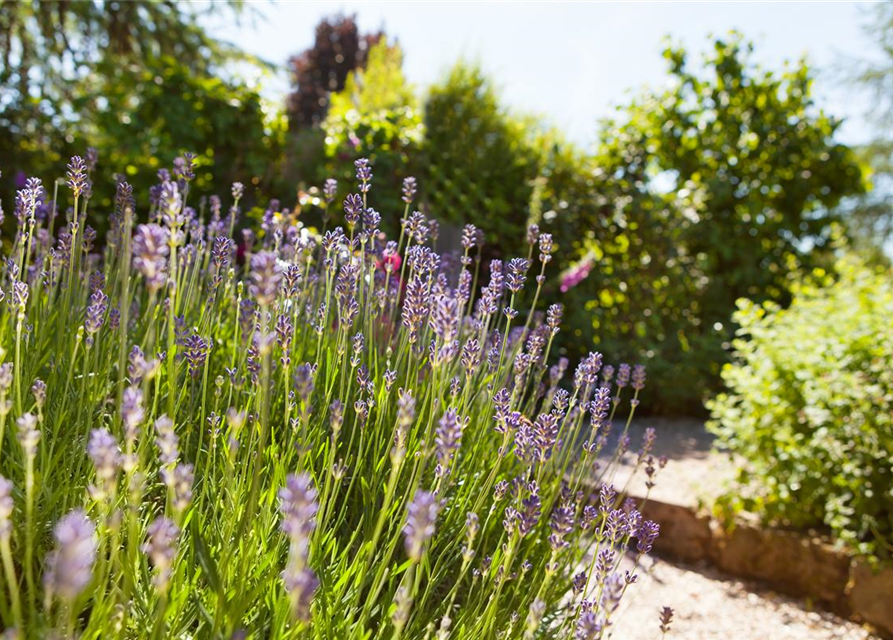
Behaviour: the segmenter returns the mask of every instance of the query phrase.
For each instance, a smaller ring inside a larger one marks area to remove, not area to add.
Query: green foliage
[[[203,10],[184,3],[154,2],[108,2],[97,0],[81,2],[43,3],[34,0],[4,3],[0,16],[0,87],[0,167],[15,167],[27,175],[48,176],[63,159],[89,145],[98,146],[97,138],[130,144],[129,140],[108,135],[102,127],[109,123],[96,118],[106,112],[119,117],[145,100],[156,101],[159,95],[143,95],[133,90],[153,88],[142,80],[146,74],[157,74],[159,62],[176,60],[189,91],[212,79],[226,60],[245,57],[210,37],[198,23]],[[152,144],[158,166],[168,162],[197,136],[175,141],[162,134]],[[239,14],[241,2],[216,3],[214,10]],[[222,103],[219,92],[204,111]],[[103,156],[114,150],[110,148],[99,148]],[[167,106],[155,104],[164,115]],[[187,129],[191,123],[184,121],[178,125]],[[6,187],[13,176],[7,171]],[[141,131],[129,128],[128,135]],[[176,101],[175,92],[166,94]]]
[[[324,124],[325,140],[325,162],[317,171],[313,181],[320,185],[326,178],[333,177],[344,183],[353,183],[355,174],[353,159],[360,156],[369,158],[376,168],[376,184],[392,193],[398,193],[404,177],[414,175],[418,168],[415,160],[424,135],[424,128],[413,89],[406,81],[402,71],[402,53],[398,45],[389,45],[383,37],[370,51],[366,68],[353,71],[348,77],[344,90],[332,95],[330,112]],[[383,229],[393,236],[398,230],[397,224],[404,212],[404,204],[395,199],[383,204],[381,211]]]
[[[590,158],[559,144],[551,149],[544,174],[542,230],[553,233],[559,248],[555,255],[562,275],[549,284],[547,300],[565,303],[569,330],[559,344],[573,354],[588,347],[610,352],[627,361],[648,361],[651,377],[657,381],[648,405],[652,411],[699,411],[698,391],[687,388],[689,379],[705,380],[718,375],[723,354],[710,331],[703,332],[708,339],[701,339],[700,321],[701,301],[696,267],[679,239],[688,220],[679,214],[679,203],[650,189],[645,172],[647,154],[645,135],[632,129],[620,140],[607,140],[599,155]],[[571,273],[587,263],[592,267],[588,276],[577,286],[562,287]]]
[[[403,53],[398,44],[390,45],[382,37],[369,51],[365,68],[354,69],[348,76],[343,90],[331,96],[329,114],[330,118],[345,118],[350,111],[357,111],[365,114],[411,107],[417,108],[417,102],[412,85],[408,85],[402,70]]]
[[[737,37],[716,41],[700,75],[690,71],[684,50],[666,49],[672,82],[666,91],[647,94],[624,107],[617,119],[606,123],[598,151],[580,175],[555,185],[551,203],[557,213],[547,225],[559,240],[568,265],[594,255],[597,268],[573,291],[574,313],[582,324],[577,335],[590,335],[589,324],[594,322],[601,340],[623,342],[638,351],[659,378],[657,408],[670,411],[696,411],[704,392],[716,387],[718,368],[733,332],[729,320],[738,297],[786,302],[788,275],[798,267],[810,267],[823,259],[836,217],[832,211],[844,196],[862,192],[860,167],[851,149],[832,140],[839,123],[814,108],[809,68],[804,61],[777,74],[759,69],[750,60],[751,47]],[[583,351],[592,345],[577,343]],[[586,305],[592,314],[579,311]]]
[[[534,180],[538,173],[539,156],[529,137],[530,123],[510,116],[499,104],[495,89],[479,68],[460,62],[450,72],[445,81],[431,88],[424,110],[425,126],[423,192],[433,215],[455,224],[471,219],[492,240],[499,239],[497,250],[503,258],[527,253],[523,239],[529,215]]]
[[[102,170],[122,173],[138,194],[146,193],[155,180],[157,170],[170,164],[184,150],[196,150],[203,160],[196,177],[196,186],[205,192],[226,194],[233,182],[241,179],[252,187],[268,188],[279,176],[280,166],[274,159],[281,157],[286,125],[280,115],[266,104],[255,90],[246,86],[230,83],[213,76],[196,76],[191,68],[170,57],[147,61],[145,70],[137,74],[126,74],[110,69],[102,69],[104,99],[95,105],[93,133],[89,139],[103,152],[100,159]],[[107,185],[97,185],[100,206],[109,207],[115,192]]]
[[[853,257],[841,260],[833,278],[821,270],[793,289],[793,302],[786,310],[771,302],[760,304],[742,299],[734,319],[741,325],[735,344],[736,362],[725,366],[721,376],[730,389],[709,404],[714,419],[708,427],[719,435],[722,444],[745,460],[740,479],[748,491],[744,505],[773,519],[799,527],[828,526],[836,536],[859,551],[889,558],[890,549],[886,542],[893,538],[893,373],[889,367],[893,356],[893,280],[889,271],[873,270]]]

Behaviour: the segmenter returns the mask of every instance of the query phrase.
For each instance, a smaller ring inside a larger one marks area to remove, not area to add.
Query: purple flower
[[[542,263],[547,263],[552,260],[553,242],[553,238],[551,233],[542,233],[539,238],[539,252],[540,250],[539,258]]]
[[[315,527],[315,519],[318,508],[316,500],[318,494],[308,473],[289,474],[286,479],[286,485],[279,490],[280,510],[282,517],[281,529],[288,536],[290,543],[304,549],[309,545],[309,537]]]
[[[113,483],[121,466],[122,458],[117,439],[106,428],[100,428],[91,430],[87,448],[87,452],[93,463],[96,471],[96,476],[105,484]]]
[[[550,525],[552,532],[549,538],[549,542],[552,548],[556,550],[569,546],[569,543],[563,539],[573,531],[575,510],[573,504],[559,504],[553,511],[550,521]]]
[[[630,380],[631,370],[630,365],[625,363],[619,364],[617,375],[616,385],[618,389],[622,389],[628,385]]]
[[[422,490],[418,490],[408,508],[407,522],[403,530],[405,537],[405,546],[409,558],[415,562],[419,562],[422,557],[425,544],[434,535],[436,528],[436,522],[440,507],[439,499],[433,494]]]
[[[165,415],[161,415],[155,422],[156,438],[156,444],[160,453],[160,461],[167,467],[172,467],[177,461],[179,457],[179,439],[175,432],[173,421]]]
[[[650,520],[644,520],[636,533],[638,551],[642,554],[646,554],[650,552],[654,542],[658,538],[660,528],[658,524]]]
[[[369,160],[365,158],[361,158],[356,160],[354,164],[356,169],[356,177],[360,184],[360,191],[364,193],[368,192],[371,186],[370,182],[373,176],[369,162]]]
[[[318,510],[317,493],[308,474],[289,474],[286,480],[286,485],[279,490],[280,508],[283,517],[281,527],[284,533],[288,536],[290,544],[288,565],[283,573],[283,580],[292,604],[293,613],[298,620],[309,620],[311,601],[319,583],[315,575],[306,565],[310,536],[315,526],[315,518]]]
[[[506,285],[511,292],[516,293],[522,289],[526,280],[526,272],[529,267],[529,263],[526,259],[520,258],[513,258],[508,265],[508,274],[506,278]]]
[[[17,437],[26,457],[32,458],[37,455],[37,446],[41,437],[41,433],[37,428],[37,417],[30,413],[25,413],[17,419],[16,423],[17,427]]]
[[[466,252],[475,246],[477,230],[473,224],[466,224],[463,230],[462,239],[461,243]]]
[[[285,588],[289,595],[292,605],[292,614],[298,620],[306,622],[310,620],[312,600],[319,585],[319,581],[312,569],[306,568],[294,570],[287,569],[283,573],[283,580]]]
[[[348,194],[343,203],[343,208],[347,224],[351,227],[355,226],[359,221],[364,209],[362,196],[358,194]]]
[[[194,468],[192,464],[184,464],[182,463],[175,466],[171,474],[164,473],[168,478],[168,485],[173,491],[173,508],[175,512],[180,513],[186,510],[192,500],[192,495],[194,480]]]
[[[522,503],[518,518],[518,529],[521,536],[525,536],[532,531],[538,522],[541,514],[541,501],[535,486],[529,496],[522,500]]]
[[[406,225],[407,232],[409,237],[419,244],[424,244],[427,240],[429,229],[425,216],[417,210],[410,215]]]
[[[167,257],[169,253],[169,232],[159,224],[139,224],[133,240],[133,265],[143,276],[150,291],[157,291],[164,284],[166,277]]]
[[[397,405],[398,409],[397,416],[397,424],[405,429],[411,426],[415,416],[415,400],[411,389],[401,389],[398,390],[398,398]]]
[[[35,379],[30,389],[34,397],[36,405],[40,408],[44,406],[46,399],[47,386],[45,382],[39,379]]]
[[[417,340],[419,330],[429,311],[428,307],[429,303],[428,285],[422,276],[417,275],[410,280],[406,290],[402,314],[402,323],[409,331],[410,342],[414,344]]]
[[[574,640],[599,640],[602,636],[603,627],[599,622],[595,613],[588,611],[581,614],[578,618],[574,636]]]
[[[672,608],[664,606],[660,613],[660,631],[664,634],[669,633],[674,614],[674,610]]]
[[[219,236],[215,238],[211,252],[211,257],[214,264],[218,270],[224,270],[229,266],[233,252],[235,248],[235,243],[229,238],[225,236]]]
[[[325,200],[327,204],[331,204],[334,200],[336,196],[337,188],[337,179],[329,178],[325,180],[323,188],[323,195]]]
[[[178,229],[184,220],[182,207],[183,203],[183,197],[179,190],[178,185],[173,182],[166,182],[161,185],[159,201],[160,210],[163,221],[175,232],[175,238]]]
[[[139,434],[139,427],[145,418],[145,411],[142,405],[143,399],[143,394],[139,387],[135,386],[131,386],[124,390],[122,398],[121,415],[127,440],[134,442]]]
[[[282,281],[282,272],[275,253],[268,251],[260,251],[252,256],[249,291],[261,306],[269,306],[275,301]]]
[[[632,379],[632,388],[637,391],[640,391],[644,388],[646,379],[646,370],[644,365],[638,364],[633,367],[631,379]]]
[[[84,328],[88,334],[88,343],[92,343],[92,335],[98,332],[101,328],[104,321],[104,317],[108,306],[108,297],[101,290],[97,290],[90,296],[90,303],[86,311],[86,316],[84,324]]]
[[[177,541],[179,537],[180,531],[176,524],[170,519],[163,517],[158,517],[148,527],[146,542],[141,547],[144,553],[148,555],[155,570],[153,581],[155,588],[160,592],[166,591],[169,584],[173,566],[177,553]]]
[[[86,164],[83,158],[79,156],[73,156],[70,161],[67,168],[67,184],[72,191],[75,198],[79,197],[84,191],[87,185],[87,169]]]
[[[314,381],[315,367],[308,363],[303,363],[296,368],[293,380],[295,391],[298,397],[305,403],[309,400],[315,388]]]
[[[611,404],[610,389],[603,386],[596,390],[594,398],[590,404],[590,419],[593,432],[597,431],[606,421]]]
[[[194,168],[196,155],[190,152],[185,152],[182,157],[177,157],[174,161],[174,172],[177,177],[188,182],[195,178]]]
[[[8,538],[12,531],[12,524],[11,517],[14,511],[14,500],[12,495],[13,485],[11,481],[0,475],[0,539]]]
[[[98,542],[95,533],[95,526],[82,510],[78,509],[69,513],[60,520],[54,528],[55,548],[47,557],[47,563],[44,575],[44,583],[49,594],[56,595],[66,602],[73,602],[89,584],[92,578],[92,568],[96,561]]]
[[[534,424],[533,430],[537,451],[537,456],[540,462],[544,462],[550,458],[552,450],[556,443],[560,426],[558,416],[551,413],[540,413],[537,418]]]
[[[415,178],[411,176],[404,178],[402,188],[402,200],[407,204],[411,204],[413,201],[417,191],[417,183]]]
[[[189,375],[196,377],[201,371],[207,359],[208,354],[210,350],[210,343],[206,341],[195,333],[184,341],[184,349],[183,356],[187,362]]]
[[[439,421],[435,437],[435,451],[438,462],[438,467],[443,475],[447,474],[453,457],[460,447],[463,430],[467,427],[469,421],[468,417],[463,418],[458,415],[458,411],[453,408],[449,408]]]
[[[85,154],[86,158],[86,167],[88,172],[91,172],[95,170],[98,159],[98,150],[93,147],[88,147]]]
[[[587,581],[587,577],[586,572],[582,571],[573,576],[573,591],[575,595],[579,595],[583,592],[586,587]]]

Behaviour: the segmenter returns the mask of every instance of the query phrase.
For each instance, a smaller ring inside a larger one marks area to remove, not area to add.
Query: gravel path
[[[697,566],[660,560],[648,571],[641,571],[637,584],[631,587],[621,605],[611,640],[661,640],[658,614],[665,605],[675,610],[674,622],[666,640],[875,640],[879,638],[858,625],[827,612],[809,609],[806,602],[775,593],[761,585],[727,576],[708,566]],[[690,419],[676,420],[645,419],[634,421],[629,433],[635,451],[646,426],[654,426],[658,434],[655,455],[667,455],[670,461],[658,477],[652,496],[670,503],[693,506],[717,496],[734,478],[734,465],[730,458],[712,450],[713,437],[706,433],[702,422]],[[624,485],[635,462],[634,455],[627,455],[614,481],[619,487]],[[631,493],[645,494],[641,472],[629,485]]]
[[[808,610],[804,602],[774,593],[754,584],[726,577],[713,570],[658,561],[647,574],[642,574],[621,605],[612,640],[660,640],[658,613],[663,606],[670,606],[676,611],[671,631],[666,640],[874,640],[879,638],[858,625],[826,612]]]

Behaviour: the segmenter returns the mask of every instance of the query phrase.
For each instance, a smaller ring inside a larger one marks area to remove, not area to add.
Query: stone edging
[[[706,561],[730,575],[761,581],[782,593],[811,600],[816,604],[839,615],[868,623],[877,629],[882,637],[893,640],[893,567],[876,572],[865,563],[834,547],[826,541],[783,530],[761,527],[741,517],[730,530],[708,514],[686,507],[650,499],[643,506],[643,515],[661,524],[660,535],[655,544],[656,551],[666,556],[687,562]]]

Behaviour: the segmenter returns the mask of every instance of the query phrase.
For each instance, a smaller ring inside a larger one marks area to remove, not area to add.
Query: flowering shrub
[[[493,261],[487,278],[474,267],[481,236],[467,225],[458,257],[431,251],[432,222],[411,211],[416,185],[409,179],[402,195],[407,213],[396,242],[379,234],[380,215],[366,203],[374,176],[367,160],[356,161],[356,192],[342,194],[344,225],[317,237],[272,202],[258,231],[235,238],[243,187],[236,182],[228,207],[212,195],[205,217],[192,208],[193,158],[188,155],[160,174],[148,206],[138,205],[128,183],[118,183],[116,203],[103,247],[87,222],[92,164],[74,157],[58,200],[33,177],[15,198],[18,227],[0,281],[0,473],[0,617],[20,637],[384,638],[601,637],[659,531],[608,483],[615,452],[602,453],[616,412],[635,409],[645,382],[644,367],[603,366],[601,354],[589,354],[563,385],[568,361],[547,364],[563,310],[534,311],[552,249],[549,234],[539,235],[534,260]],[[649,475],[654,472],[649,432],[638,456]],[[339,186],[330,180],[323,191],[333,217]]]
[[[851,257],[837,264],[837,280],[824,276],[795,288],[790,309],[741,301],[736,316],[743,336],[736,340],[737,362],[724,368],[723,378],[730,389],[710,404],[713,420],[711,426],[728,448],[742,456],[746,464],[740,478],[750,490],[743,499],[734,494],[726,500],[798,527],[826,526],[840,539],[864,553],[890,558],[888,542],[893,536],[893,392],[893,372],[889,369],[893,353],[893,284],[889,272],[874,271]]]

